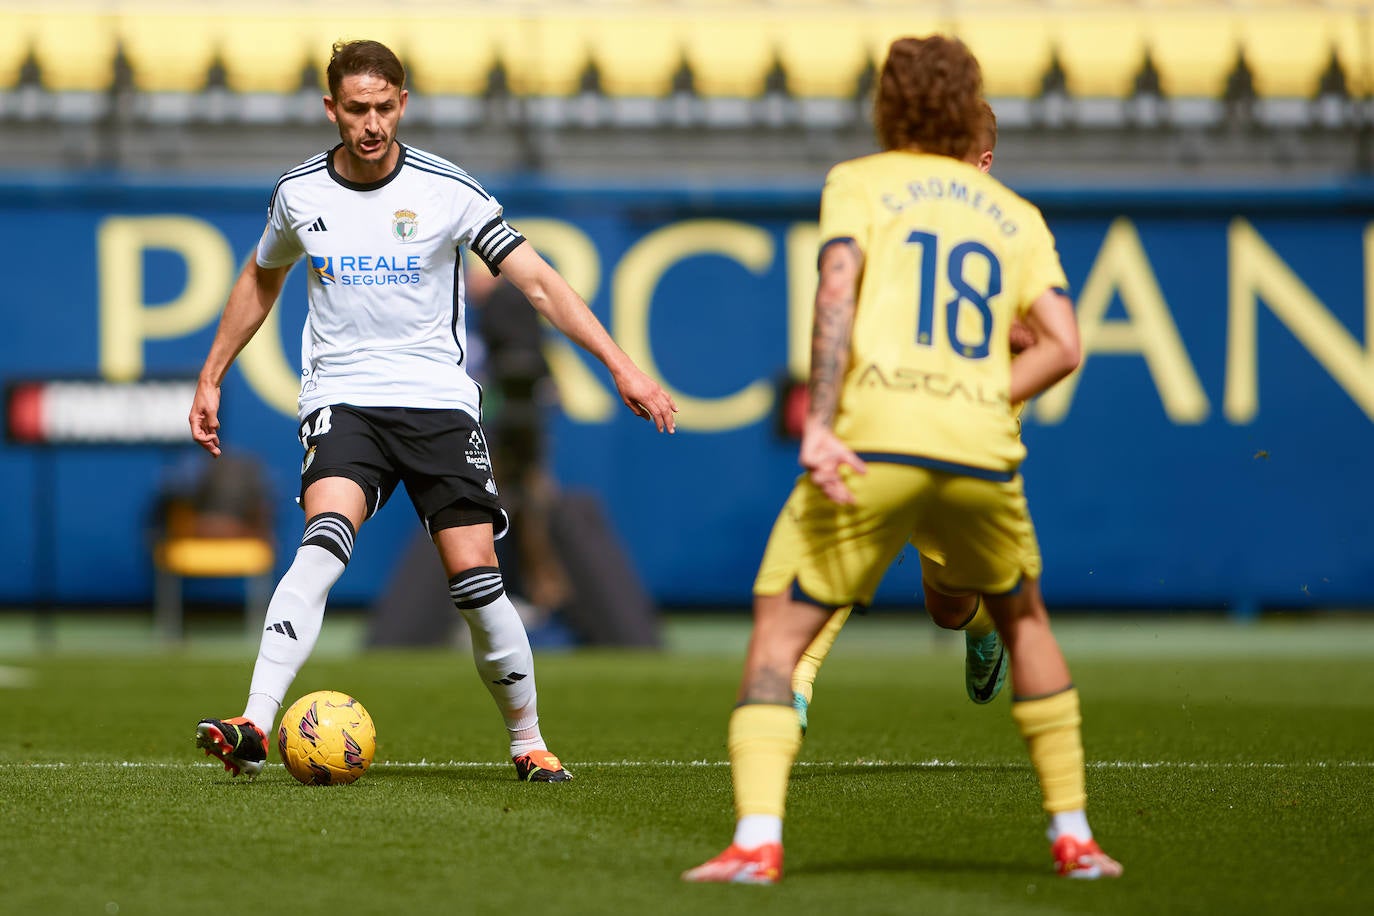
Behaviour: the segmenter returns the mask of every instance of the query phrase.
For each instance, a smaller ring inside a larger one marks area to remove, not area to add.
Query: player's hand
[[[843,480],[841,469],[847,466],[855,473],[866,474],[866,464],[826,426],[816,422],[808,421],[803,434],[799,463],[809,472],[810,479],[833,502],[843,505],[852,505],[856,499]]]
[[[654,423],[659,432],[675,433],[675,417],[678,407],[662,387],[637,367],[631,366],[613,373],[613,379],[623,402],[637,415]]]
[[[213,456],[218,457],[221,453],[219,434],[218,410],[220,401],[220,388],[202,381],[198,385],[189,417],[192,437],[196,442]]]

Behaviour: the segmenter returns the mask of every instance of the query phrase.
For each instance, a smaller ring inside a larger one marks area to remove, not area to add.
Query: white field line
[[[1258,770],[1343,769],[1374,769],[1374,760],[1348,761],[1254,762],[1138,761],[1087,761],[1086,766],[1090,769]],[[798,761],[793,766],[804,768],[857,767],[875,770],[899,768],[1009,770],[1030,769],[1030,763],[977,763],[932,759],[921,761],[884,761],[854,760]],[[136,769],[221,768],[221,764],[211,761],[184,763],[129,761],[79,761],[75,762],[0,762],[0,770],[33,770],[106,767]],[[573,768],[631,769],[657,767],[721,768],[730,766],[728,760],[670,760],[652,761],[616,760],[612,761],[569,761]],[[509,762],[473,761],[378,761],[373,764],[374,769],[429,769],[433,770],[507,768]]]

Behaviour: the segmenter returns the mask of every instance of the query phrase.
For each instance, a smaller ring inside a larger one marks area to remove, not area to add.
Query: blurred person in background
[[[478,374],[484,390],[484,424],[494,468],[505,482],[503,502],[511,520],[513,542],[501,560],[509,589],[532,605],[530,613],[540,618],[564,605],[571,596],[571,584],[551,534],[551,518],[559,491],[548,466],[548,424],[558,396],[554,380],[543,353],[544,329],[538,315],[520,290],[503,277],[475,265],[467,273],[466,290],[483,356]]]
[[[978,63],[960,41],[939,36],[895,40],[879,77],[874,122],[884,152],[839,164],[829,172],[822,195],[820,279],[816,296],[808,408],[799,459],[805,470],[774,525],[755,584],[754,626],[728,736],[737,820],[732,842],[722,854],[681,875],[686,881],[774,884],[782,875],[782,828],[789,774],[802,740],[790,685],[799,658],[837,608],[868,604],[887,568],[910,539],[921,552],[923,587],[931,614],[970,617],[983,599],[1010,656],[1014,718],[1040,782],[1052,856],[1059,874],[1077,878],[1117,877],[1123,868],[1100,849],[1088,825],[1079,700],[1039,591],[1041,559],[1018,470],[1025,453],[1013,405],[1033,397],[1073,371],[1080,360],[1079,334],[1054,241],[1038,210],[966,160],[979,140],[983,83]],[[1009,340],[1012,320],[1019,315],[1036,339],[1012,361]]]
[[[506,592],[493,544],[509,527],[497,490],[480,418],[480,390],[467,373],[461,253],[466,246],[494,273],[503,273],[550,323],[605,364],[625,405],[664,432],[675,432],[675,405],[665,391],[630,360],[567,283],[503,217],[502,207],[477,181],[450,161],[398,142],[397,129],[406,107],[405,70],[392,51],[373,40],[335,43],[327,70],[326,115],[339,129],[341,143],[284,173],[273,190],[264,234],[233,288],[201,374],[189,419],[194,440],[218,456],[220,387],[232,362],[266,319],[296,261],[307,259],[309,311],[304,334],[299,436],[304,447],[300,499],[307,522],[295,559],[273,593],[243,716],[199,721],[194,740],[235,774],[257,775],[266,761],[266,740],[289,687],[319,638],[328,593],[349,562],[358,530],[402,482],[443,563],[453,604],[470,625],[476,667],[505,721],[510,752],[519,780],[554,782],[572,778],[541,737],[529,638]]]
[[[964,616],[961,608],[939,601],[925,605],[935,624],[945,629],[963,631],[965,635],[965,687],[970,700],[980,705],[989,703],[1000,693],[1007,675],[1005,647],[984,604],[980,601],[972,615]],[[815,639],[805,650],[793,674],[793,703],[797,709],[803,735],[808,731],[809,707],[813,696],[815,678],[852,611],[852,607],[843,607],[835,611]],[[990,174],[997,140],[997,125],[995,113],[987,101],[983,100],[980,106],[982,122],[978,141],[963,160]],[[1034,342],[1033,332],[1019,319],[1013,319],[1009,340],[1010,353],[1014,356]]]

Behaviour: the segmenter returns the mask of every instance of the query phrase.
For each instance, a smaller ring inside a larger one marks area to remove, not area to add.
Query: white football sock
[[[472,650],[477,671],[496,703],[505,721],[511,756],[515,757],[532,750],[546,748],[538,724],[537,701],[532,652],[526,631],[516,609],[505,593],[499,569],[495,567],[478,567],[456,575],[450,581],[450,596],[471,629]]]
[[[1052,844],[1060,836],[1066,834],[1085,841],[1091,840],[1093,835],[1086,818],[1086,814],[1084,808],[1071,811],[1058,813],[1051,815],[1051,822],[1047,832],[1047,836]]]
[[[766,843],[781,842],[782,834],[782,818],[772,815],[753,814],[741,817],[737,822],[732,844],[744,849],[751,849]]]
[[[269,735],[291,683],[313,650],[321,630],[328,593],[345,569],[352,550],[354,532],[347,519],[334,513],[324,513],[309,520],[294,561],[275,589],[265,617],[266,623],[253,673],[244,715]]]

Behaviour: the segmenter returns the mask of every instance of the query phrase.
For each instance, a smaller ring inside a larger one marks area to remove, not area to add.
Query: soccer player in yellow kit
[[[926,600],[926,606],[934,622],[942,628],[964,631],[966,647],[965,676],[966,693],[975,704],[988,704],[999,694],[1004,684],[1008,669],[1003,645],[990,615],[980,601],[972,614],[964,615],[961,608],[947,606],[937,598]],[[792,677],[793,703],[797,710],[803,735],[807,730],[815,678],[851,613],[850,606],[835,610],[822,629],[804,651]],[[977,142],[963,159],[985,173],[991,172],[997,140],[997,121],[991,106],[985,100],[980,103],[981,121]],[[1029,345],[1033,336],[1024,323],[1014,320],[1009,351],[1015,356]]]
[[[733,842],[722,854],[682,874],[687,881],[771,884],[782,878],[782,825],[789,774],[801,741],[790,681],[800,656],[838,607],[867,605],[887,568],[910,539],[922,553],[922,577],[936,613],[973,613],[981,595],[1011,658],[1012,713],[1039,779],[1053,857],[1059,874],[1081,878],[1117,877],[1123,868],[1099,848],[1088,825],[1078,697],[1039,592],[1041,561],[1018,470],[1024,451],[1013,406],[1042,392],[1075,369],[1081,359],[1077,328],[1054,241],[1037,209],[964,160],[978,140],[982,83],[978,63],[961,43],[939,35],[894,41],[879,79],[874,120],[884,152],[839,164],[829,173],[822,196],[820,280],[816,296],[808,411],[799,460],[805,469],[774,525],[755,584],[754,627],[728,737],[737,819]],[[1013,319],[1020,315],[1036,339],[1012,362],[1009,343]]]

